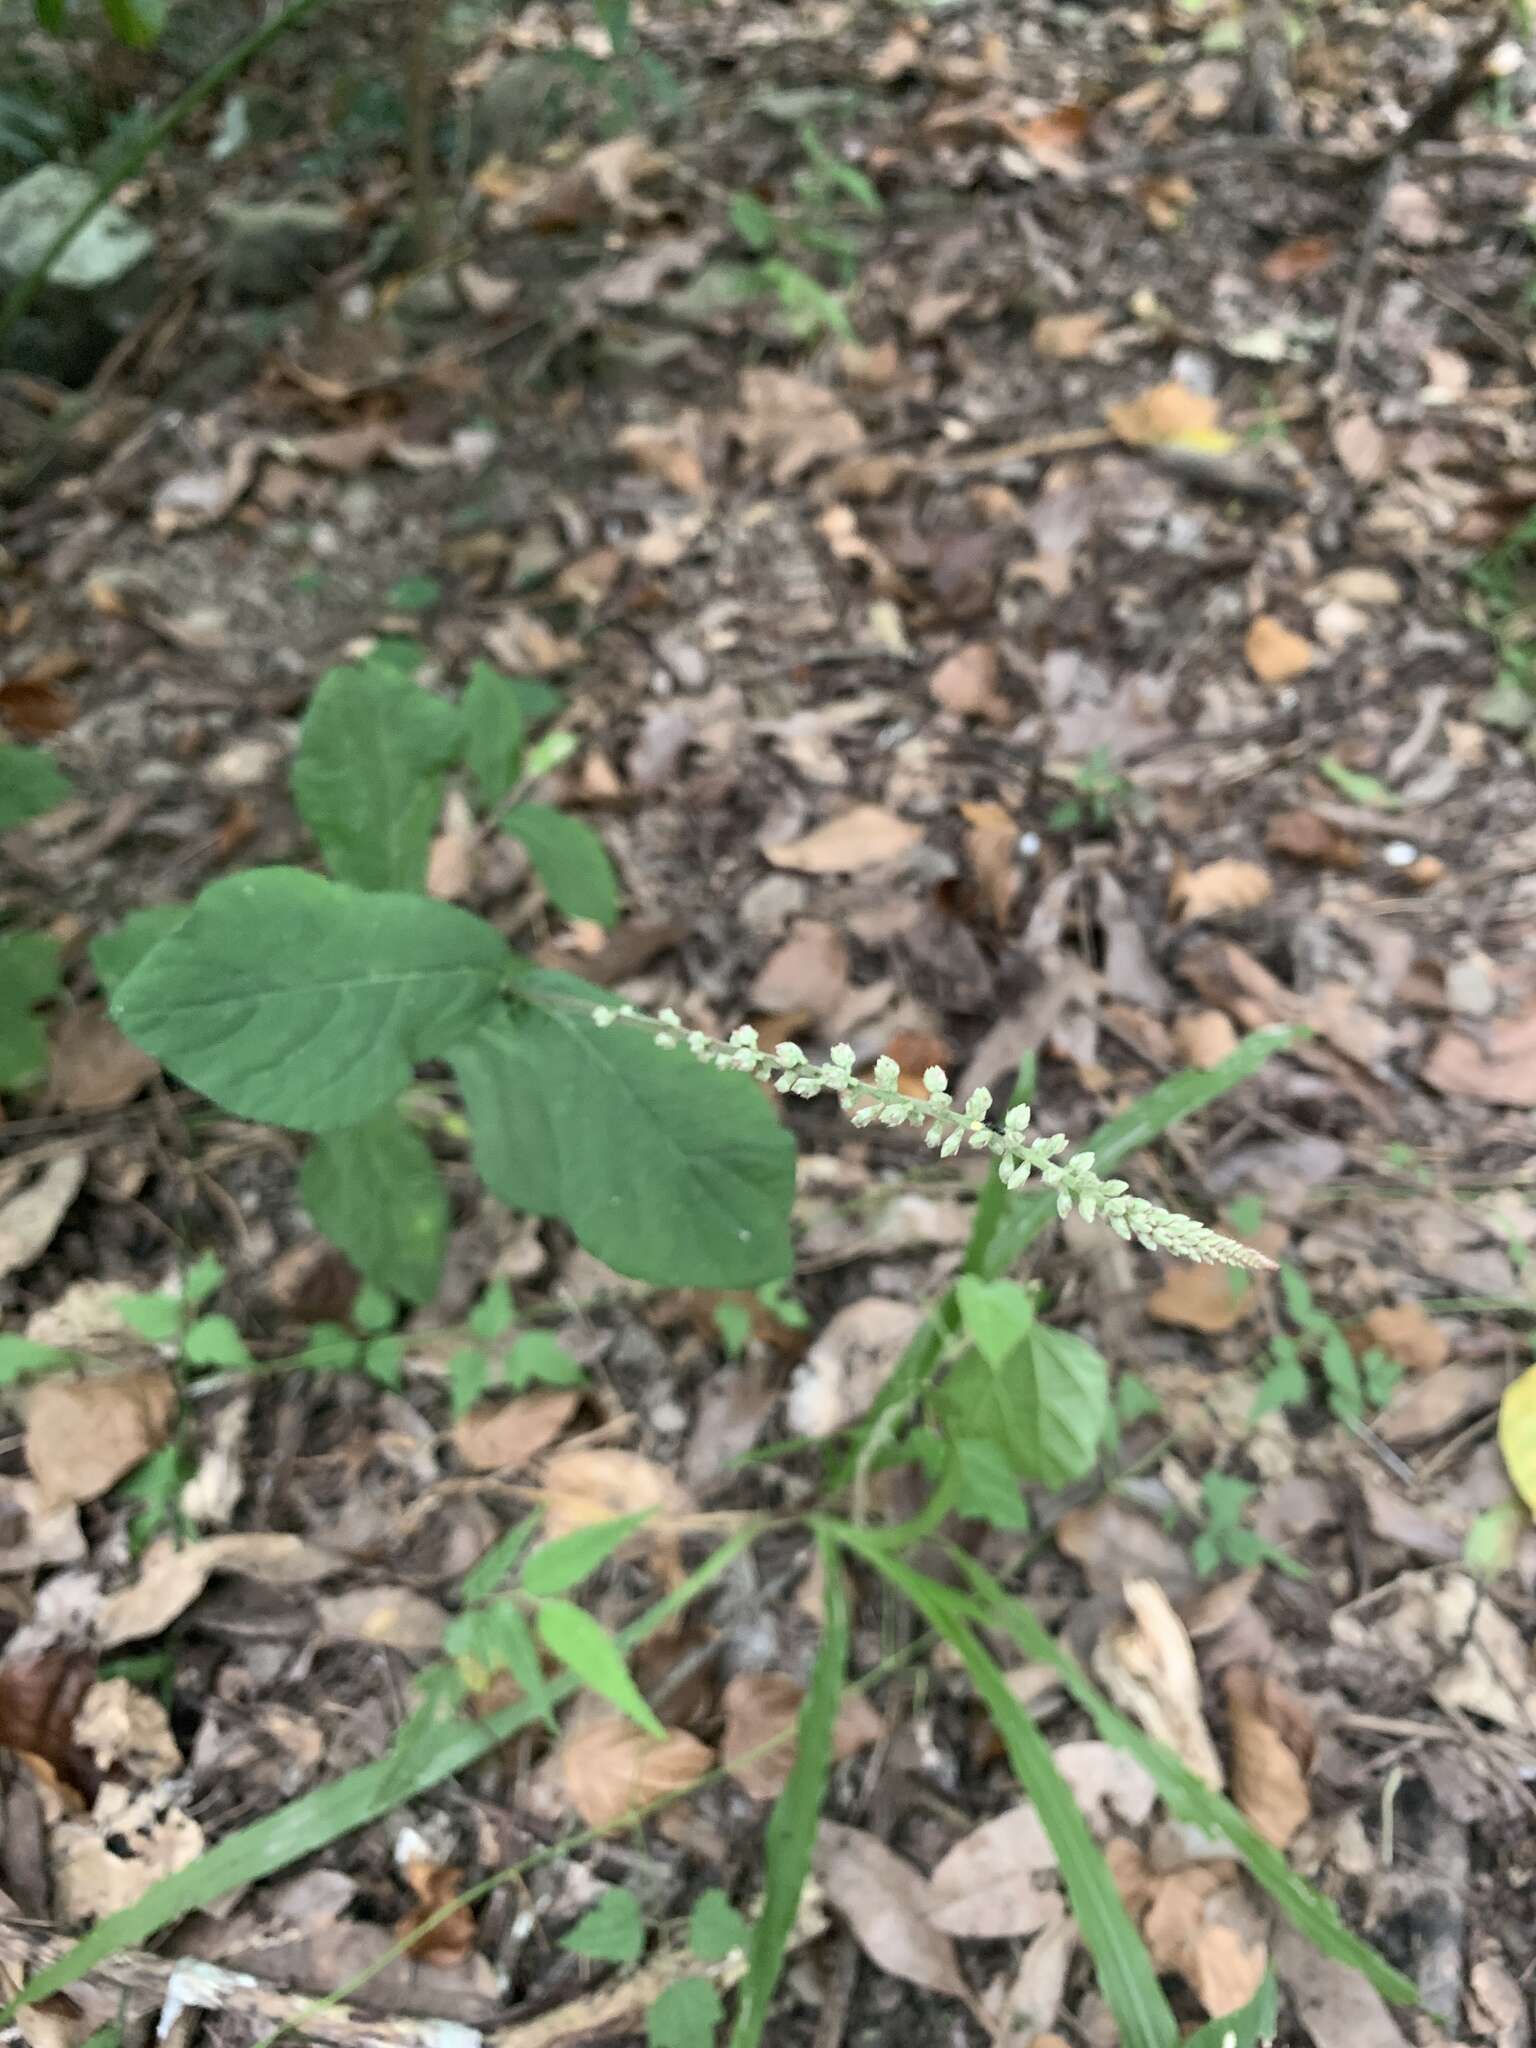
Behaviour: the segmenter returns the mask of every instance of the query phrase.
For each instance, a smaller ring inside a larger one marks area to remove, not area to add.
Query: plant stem
[[[153,153],[184,121],[273,41],[323,0],[288,0],[285,6],[218,58],[108,164],[91,196],[62,227],[31,271],[15,283],[0,304],[0,350],[32,304],[59,258],[126,180],[140,171]]]

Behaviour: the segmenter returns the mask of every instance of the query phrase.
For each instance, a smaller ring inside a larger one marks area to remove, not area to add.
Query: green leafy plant
[[[1138,816],[1145,809],[1146,799],[1129,780],[1114,768],[1108,747],[1099,746],[1070,773],[1072,794],[1056,803],[1046,817],[1047,830],[1068,833],[1084,829],[1100,832],[1110,829],[1123,816]]]
[[[791,176],[793,202],[774,206],[749,190],[733,193],[727,206],[731,227],[754,259],[742,269],[744,293],[773,295],[785,325],[796,338],[811,339],[824,332],[849,341],[855,338],[844,297],[856,280],[863,248],[855,223],[880,217],[884,206],[869,177],[831,150],[813,123],[806,118],[796,128],[804,160]]]
[[[1349,1427],[1362,1423],[1368,1409],[1379,1408],[1388,1400],[1402,1377],[1402,1368],[1377,1346],[1366,1348],[1358,1357],[1343,1329],[1314,1300],[1304,1276],[1295,1267],[1284,1263],[1279,1270],[1284,1311],[1295,1332],[1276,1329],[1269,1346],[1269,1365],[1261,1381],[1252,1412],[1255,1418],[1275,1410],[1306,1405],[1312,1397],[1314,1372],[1321,1377],[1330,1411]]]

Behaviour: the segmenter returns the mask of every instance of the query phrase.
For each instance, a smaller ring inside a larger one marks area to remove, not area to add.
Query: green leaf
[[[511,1349],[504,1363],[503,1382],[518,1391],[534,1384],[568,1387],[581,1384],[584,1378],[583,1368],[548,1332],[530,1331],[521,1336]]]
[[[594,12],[608,37],[612,54],[617,57],[626,54],[631,41],[630,0],[594,0]]]
[[[687,1976],[669,1985],[658,1995],[647,2015],[647,2048],[712,2048],[716,2028],[723,2017],[724,2009],[718,1989],[708,1978]]]
[[[115,36],[123,43],[133,48],[148,49],[157,42],[164,26],[169,0],[102,0],[103,12]]]
[[[466,1319],[468,1328],[480,1340],[490,1342],[501,1336],[513,1325],[514,1311],[508,1284],[505,1279],[497,1279],[486,1288]]]
[[[969,1437],[957,1439],[950,1444],[953,1478],[953,1508],[959,1515],[981,1519],[1002,1530],[1026,1530],[1030,1525],[1029,1511],[1020,1494],[1018,1478],[1007,1456],[997,1443],[987,1438]]]
[[[512,806],[502,817],[503,829],[523,845],[553,904],[567,916],[589,919],[607,928],[616,920],[618,904],[617,878],[601,839],[588,825],[549,806],[527,803]]]
[[[477,788],[481,803],[486,809],[500,801],[515,784],[521,763],[524,743],[524,718],[516,691],[510,679],[483,660],[473,663],[461,702],[465,734],[465,764]]]
[[[542,1703],[523,1699],[480,1720],[452,1721],[428,1728],[426,1741],[403,1729],[388,1755],[285,1804],[277,1811],[226,1836],[184,1868],[156,1882],[134,1905],[109,1915],[26,1982],[0,2013],[0,2025],[6,2024],[20,2005],[42,2002],[117,1953],[142,1947],[156,1934],[232,1891],[242,1890],[400,1807],[462,1772],[541,1718]],[[754,1526],[736,1532],[684,1581],[630,1624],[619,1637],[624,1648],[634,1647],[674,1621],[734,1564],[761,1532]],[[578,1690],[577,1680],[556,1681],[549,1689],[549,1701],[560,1705]]]
[[[1238,2010],[1209,2020],[1185,2038],[1181,2048],[1265,2048],[1274,2041],[1277,2030],[1277,1983],[1273,1971],[1269,1970],[1252,1998]]]
[[[392,1391],[399,1391],[403,1384],[404,1339],[395,1335],[372,1337],[363,1348],[362,1364],[365,1374],[378,1384]]]
[[[1108,1367],[1099,1353],[1082,1339],[1036,1321],[1022,1342],[1000,1355],[996,1365],[979,1350],[966,1354],[941,1386],[937,1400],[953,1435],[985,1438],[997,1445],[1020,1475],[1059,1488],[1082,1476],[1094,1463],[1109,1415]]]
[[[769,1818],[764,1845],[764,1882],[761,1909],[751,1933],[746,1974],[740,1986],[729,2048],[758,2048],[810,1868],[831,1766],[833,1736],[847,1668],[849,1621],[842,1562],[830,1527],[818,1524],[816,1534],[824,1576],[824,1630],[798,1718],[790,1774]]]
[[[1102,1994],[1118,2027],[1122,2048],[1177,2048],[1179,2030],[1146,1949],[1123,1904],[1104,1857],[1033,1718],[1011,1693],[1005,1676],[972,1627],[965,1598],[911,1568],[860,1532],[844,1529],[844,1541],[877,1569],[957,1651],[1003,1742],[1018,1782],[1035,1806],[1059,1863],[1070,1906],[1095,1965]]]
[[[425,611],[438,603],[442,595],[442,586],[436,578],[423,574],[413,574],[399,579],[387,593],[386,602],[393,610]]]
[[[62,33],[67,23],[68,12],[67,0],[34,0],[34,13],[39,25],[47,32],[56,35]]]
[[[1155,1389],[1137,1374],[1128,1372],[1120,1375],[1116,1383],[1114,1397],[1115,1414],[1120,1423],[1127,1428],[1140,1419],[1161,1413],[1162,1399]]]
[[[416,1063],[439,1055],[477,1024],[493,1004],[510,956],[491,926],[454,906],[406,895],[373,895],[290,868],[268,868],[228,877],[205,888],[183,923],[152,950],[116,992],[112,1013],[125,1034],[223,1107],[252,1120],[323,1132],[362,1121],[402,1092]]]
[[[1275,1410],[1304,1404],[1310,1394],[1311,1383],[1295,1342],[1283,1333],[1277,1333],[1271,1340],[1270,1355],[1274,1362],[1263,1377],[1250,1412],[1250,1419],[1255,1421]]]
[[[456,1351],[450,1359],[448,1367],[451,1413],[456,1422],[469,1413],[480,1399],[489,1384],[490,1362],[484,1350],[471,1346]]]
[[[344,1252],[364,1277],[414,1303],[429,1302],[438,1287],[449,1221],[448,1200],[431,1151],[422,1134],[391,1104],[361,1123],[321,1135],[308,1153],[299,1176],[300,1193],[318,1229]]]
[[[226,1314],[212,1314],[197,1319],[188,1328],[182,1342],[182,1355],[189,1364],[212,1367],[243,1368],[253,1365],[252,1358],[235,1324]]]
[[[536,1613],[539,1633],[551,1654],[585,1684],[654,1737],[664,1738],[665,1730],[640,1693],[612,1636],[592,1617],[573,1604],[563,1600],[543,1600]]]
[[[461,1597],[466,1604],[473,1604],[489,1597],[512,1570],[538,1528],[540,1517],[536,1511],[505,1532],[466,1573],[461,1588]]]
[[[751,1334],[752,1320],[751,1312],[739,1302],[724,1301],[717,1303],[713,1311],[713,1322],[720,1335],[723,1349],[728,1360],[741,1357]]]
[[[956,1282],[956,1296],[961,1325],[989,1366],[1002,1368],[1035,1325],[1034,1295],[1030,1289],[1008,1280],[985,1281],[966,1273]]]
[[[369,1281],[360,1288],[352,1304],[351,1319],[355,1326],[366,1334],[374,1334],[391,1329],[397,1320],[398,1311],[395,1299],[389,1291]]]
[[[785,1275],[792,1264],[787,1220],[793,1192],[794,1145],[763,1096],[747,1078],[703,1067],[681,1050],[658,1048],[646,1034],[621,1026],[599,1029],[587,1014],[527,1008],[494,1018],[452,1050],[451,1061],[463,1092],[476,1165],[491,1191],[514,1208],[563,1217],[587,1249],[620,1272],[663,1286],[742,1287]],[[565,976],[534,971],[525,978],[528,991],[601,1000],[601,993]]]
[[[1301,1329],[1311,1334],[1324,1334],[1331,1326],[1329,1319],[1315,1307],[1309,1285],[1299,1270],[1290,1264],[1282,1264],[1280,1271],[1281,1290],[1287,1316]]]
[[[413,638],[403,636],[383,635],[376,640],[366,658],[368,667],[380,665],[392,668],[410,678],[415,678],[430,658],[430,651],[424,643]]]
[[[112,931],[101,934],[89,943],[88,952],[99,982],[107,996],[114,995],[118,987],[156,945],[178,927],[188,914],[188,905],[167,903],[132,912]]]
[[[1348,1341],[1337,1326],[1329,1321],[1323,1338],[1319,1360],[1324,1378],[1329,1389],[1329,1402],[1334,1414],[1346,1422],[1360,1421],[1364,1411],[1364,1396],[1357,1365]]]
[[[212,1253],[204,1253],[199,1256],[187,1270],[182,1280],[182,1300],[193,1308],[199,1306],[216,1292],[226,1278],[226,1270],[222,1262]]]
[[[451,1621],[444,1633],[444,1649],[455,1659],[474,1667],[472,1681],[476,1690],[482,1689],[497,1671],[504,1670],[510,1674],[528,1700],[538,1702],[552,1731],[556,1725],[547,1701],[547,1687],[539,1654],[522,1611],[511,1599],[497,1599],[485,1608],[474,1608]]]
[[[628,1965],[637,1962],[645,1946],[644,1924],[639,1904],[633,1893],[621,1887],[613,1887],[560,1939],[559,1947],[592,1960]]]
[[[68,1364],[70,1355],[67,1351],[39,1343],[21,1336],[0,1334],[0,1386],[10,1386],[29,1373],[44,1371]]]
[[[358,1339],[338,1324],[321,1322],[313,1327],[305,1347],[294,1362],[313,1370],[336,1372],[350,1370],[356,1365],[361,1355],[362,1347]]]
[[[166,1343],[178,1339],[182,1327],[185,1305],[175,1297],[160,1292],[142,1296],[126,1295],[118,1298],[114,1305],[122,1322],[136,1333],[152,1343]]]
[[[1374,776],[1352,770],[1331,754],[1321,758],[1317,764],[1319,772],[1339,790],[1349,802],[1365,807],[1386,810],[1401,810],[1403,800]]]
[[[60,949],[56,941],[41,933],[0,934],[0,1089],[19,1089],[43,1077],[48,1067],[47,1033],[43,1021],[34,1014],[34,1007],[54,995],[61,983]]]
[[[521,1578],[521,1585],[530,1595],[543,1596],[565,1593],[583,1581],[620,1548],[637,1527],[646,1520],[650,1510],[625,1515],[577,1529],[568,1534],[540,1545],[528,1556]]]
[[[751,1936],[747,1922],[731,1903],[726,1893],[716,1886],[703,1893],[693,1906],[689,1926],[689,1947],[699,1961],[707,1963],[722,1961],[735,1951],[745,1949]]]
[[[364,667],[342,667],[327,672],[316,689],[303,722],[291,783],[296,807],[317,838],[329,867],[337,880],[375,891],[423,889],[431,838],[438,819],[445,771],[457,757],[461,735],[457,707],[428,693],[398,669],[374,661]]]
[[[754,251],[761,253],[773,248],[778,238],[778,223],[774,212],[753,194],[743,191],[732,195],[728,207],[730,223],[738,236]]]
[[[1059,1675],[1067,1692],[1086,1712],[1099,1738],[1127,1752],[1147,1770],[1174,1816],[1232,1844],[1254,1878],[1298,1930],[1325,1954],[1360,1971],[1385,1998],[1404,2005],[1417,2002],[1414,1985],[1340,1922],[1335,1907],[1296,1877],[1280,1852],[1229,1802],[1192,1773],[1167,1747],[1153,1739],[1115,1710],[1070,1653],[1063,1650],[1026,1605],[1010,1598],[982,1567],[951,1545],[949,1555],[974,1591],[976,1618],[989,1629],[1003,1629],[1030,1659],[1049,1664]]]
[[[0,832],[5,832],[55,808],[73,793],[71,784],[51,755],[37,749],[0,743]]]

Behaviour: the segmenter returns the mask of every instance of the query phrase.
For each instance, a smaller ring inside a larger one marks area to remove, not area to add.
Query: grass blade
[[[184,1869],[159,1881],[133,1906],[108,1916],[57,1960],[35,1975],[0,2011],[0,2024],[7,2023],[21,2006],[32,2005],[71,1984],[111,1954],[142,1945],[162,1929],[234,1889],[269,1876],[444,1781],[543,1716],[546,1707],[573,1695],[579,1687],[574,1677],[552,1684],[538,1700],[517,1702],[482,1721],[452,1721],[434,1732],[438,1740],[423,1743],[419,1726],[409,1723],[386,1756],[302,1797],[221,1842]],[[736,1532],[680,1585],[619,1634],[619,1643],[628,1650],[678,1615],[757,1538],[759,1527],[751,1525]]]
[[[762,1909],[753,1929],[746,1976],[741,1984],[729,2048],[758,2048],[810,1865],[830,1767],[833,1733],[842,1694],[847,1660],[849,1625],[841,1559],[829,1531],[819,1527],[817,1533],[825,1580],[825,1630],[799,1718],[793,1766],[768,1824],[765,1847],[765,1883]]]
[[[1103,1855],[1034,1720],[1010,1692],[1004,1674],[973,1631],[967,1612],[971,1602],[913,1569],[861,1532],[844,1530],[844,1537],[958,1652],[1003,1741],[1018,1782],[1035,1805],[1059,1863],[1073,1913],[1095,1965],[1102,1993],[1117,2023],[1123,2048],[1175,2048],[1180,2033],[1148,1952],[1126,1910]]]
[[[953,1548],[950,1553],[973,1587],[976,1601],[965,1603],[975,1620],[1008,1633],[1030,1659],[1047,1663],[1059,1674],[1067,1691],[1089,1715],[1099,1736],[1130,1754],[1149,1774],[1174,1815],[1230,1842],[1254,1877],[1297,1929],[1323,1953],[1360,1971],[1383,1997],[1400,2004],[1418,2004],[1416,1987],[1341,1923],[1334,1906],[1292,1873],[1282,1853],[1257,1832],[1233,1804],[1194,1775],[1168,1750],[1123,1716],[1106,1699],[1070,1653],[1061,1648],[1024,1604],[1010,1597],[975,1560]]]

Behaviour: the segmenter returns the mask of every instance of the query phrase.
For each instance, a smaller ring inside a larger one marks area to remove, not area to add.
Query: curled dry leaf
[[[463,1887],[464,1870],[439,1863],[428,1855],[407,1856],[401,1865],[401,1873],[418,1903],[398,1921],[394,1931],[397,1939],[405,1939],[453,1900]],[[463,1963],[475,1947],[477,1928],[473,1907],[467,1902],[460,1904],[410,1945],[409,1953],[416,1962],[449,1969]]]
[[[1391,1610],[1375,1608],[1367,1619],[1351,1614],[1335,1614],[1331,1626],[1336,1640],[1377,1657],[1391,1656],[1417,1674],[1432,1698],[1446,1711],[1470,1712],[1527,1738],[1536,1720],[1536,1681],[1532,1677],[1528,1648],[1519,1630],[1472,1577],[1462,1574],[1444,1576],[1429,1571],[1402,1574],[1393,1584],[1399,1600]]]
[[[71,1149],[50,1161],[38,1175],[17,1188],[17,1179],[0,1182],[7,1192],[0,1199],[0,1277],[25,1269],[46,1250],[85,1179],[86,1152]]]
[[[552,1540],[583,1527],[633,1513],[655,1511],[661,1517],[689,1512],[693,1503],[680,1483],[662,1467],[637,1453],[601,1447],[588,1448],[577,1445],[555,1453],[544,1466],[539,1497],[544,1507],[543,1536]]]
[[[116,1677],[91,1685],[74,1720],[74,1740],[90,1755],[99,1771],[114,1771],[138,1783],[155,1786],[180,1771],[184,1762],[166,1711],[159,1700],[132,1685],[126,1678]]]
[[[864,1953],[889,1975],[971,2003],[950,1941],[928,1918],[929,1888],[925,1878],[872,1834],[824,1820],[818,1830],[812,1866],[832,1905],[845,1920]]]
[[[1313,812],[1303,809],[1276,812],[1267,822],[1265,842],[1267,849],[1310,864],[1352,870],[1362,865],[1363,855],[1358,845],[1338,828]]]
[[[1050,2025],[1061,2011],[1070,1967],[1079,1939],[1077,1924],[1057,1898],[1052,1917],[1029,1944],[1002,2001],[1002,2013],[1012,2032],[1011,2039],[1029,2042],[1029,2048],[1068,2048],[1058,2035],[1036,2031]]]
[[[80,1503],[96,1499],[167,1440],[176,1405],[175,1383],[165,1369],[155,1367],[79,1378],[52,1377],[41,1380],[27,1397],[25,1454],[29,1468],[48,1501]]]
[[[47,1566],[77,1562],[85,1555],[86,1547],[77,1509],[70,1503],[51,1504],[45,1499],[42,1489],[29,1479],[0,1477],[0,1576],[20,1575]]]
[[[995,923],[1001,928],[1006,926],[1022,880],[1018,864],[1020,829],[1017,821],[998,801],[987,799],[962,803],[959,808],[966,824],[965,852],[978,888]]]
[[[866,803],[856,805],[795,840],[763,848],[765,858],[775,867],[811,874],[850,873],[900,858],[922,840],[921,828],[880,805]]]
[[[1157,1969],[1181,1973],[1210,2015],[1234,2012],[1256,1994],[1269,1962],[1265,1944],[1249,1926],[1233,1923],[1248,1920],[1240,1897],[1217,1870],[1207,1865],[1193,1865],[1153,1879],[1153,1895],[1142,1922],[1142,1934]]]
[[[303,1585],[343,1570],[346,1560],[309,1544],[294,1534],[274,1533],[231,1533],[176,1549],[167,1538],[152,1544],[139,1561],[139,1579],[104,1599],[96,1619],[96,1639],[104,1649],[159,1634],[195,1600],[215,1572],[227,1571],[271,1585]]]
[[[1266,1838],[1279,1848],[1285,1848],[1311,1816],[1306,1779],[1316,1744],[1311,1712],[1276,1679],[1244,1664],[1227,1669],[1225,1686],[1231,1726],[1232,1796],[1237,1806]]]
[[[613,447],[628,456],[638,469],[688,496],[704,499],[711,495],[704,469],[702,419],[696,411],[685,411],[666,427],[635,423],[625,427],[615,436]]]
[[[1266,870],[1252,862],[1228,857],[1176,874],[1170,888],[1170,906],[1178,913],[1179,921],[1186,924],[1210,916],[1249,911],[1268,900],[1274,887]]]
[[[519,1396],[500,1405],[479,1404],[460,1420],[452,1432],[455,1447],[466,1464],[476,1471],[514,1470],[526,1465],[557,1440],[580,1406],[581,1394],[575,1389],[546,1389]]]
[[[655,1738],[626,1718],[606,1715],[575,1728],[561,1746],[561,1766],[564,1784],[573,1808],[590,1827],[609,1828],[631,1812],[669,1794],[682,1792],[713,1768],[714,1752],[705,1744],[680,1728],[669,1728],[661,1739]]]
[[[1208,1070],[1217,1066],[1235,1050],[1238,1042],[1236,1031],[1226,1014],[1213,1008],[1183,1013],[1175,1021],[1172,1028],[1173,1041],[1178,1054],[1188,1065],[1201,1070]]]
[[[83,1811],[94,1798],[100,1774],[87,1745],[76,1734],[77,1715],[93,1686],[96,1660],[93,1654],[79,1649],[53,1649],[31,1658],[0,1664],[0,1747],[23,1755],[64,1791],[65,1803]]]
[[[995,725],[1007,725],[1013,718],[1012,708],[998,686],[999,662],[996,648],[982,641],[964,645],[940,663],[930,679],[930,693],[939,707],[965,717],[975,717]]]
[[[1245,658],[1254,675],[1269,686],[1277,687],[1296,679],[1312,666],[1316,650],[1307,639],[1269,614],[1260,614],[1251,621],[1244,643]]]
[[[786,1673],[738,1673],[726,1686],[722,1699],[725,1726],[721,1749],[722,1763],[751,1798],[765,1800],[776,1798],[786,1783],[794,1760],[795,1744],[789,1733],[795,1726],[804,1698],[804,1688]],[[833,1754],[840,1760],[881,1739],[886,1731],[881,1715],[861,1694],[849,1693],[842,1701],[833,1731]],[[751,1753],[770,1741],[776,1746],[754,1757]]]
[[[91,1818],[67,1819],[55,1827],[49,1845],[56,1917],[66,1924],[96,1921],[137,1904],[156,1883],[187,1867],[203,1852],[204,1836],[198,1823],[179,1809],[163,1810],[155,1791],[134,1792],[110,1781],[99,1793]]]
[[[1169,1745],[1192,1772],[1214,1788],[1222,1787],[1222,1768],[1203,1714],[1200,1681],[1189,1636],[1161,1587],[1151,1579],[1127,1580],[1123,1591],[1133,1618],[1129,1624],[1111,1629],[1101,1638],[1093,1657],[1094,1670],[1116,1703],[1139,1720],[1148,1733]]]
[[[1418,1301],[1408,1300],[1396,1305],[1385,1305],[1370,1311],[1364,1319],[1364,1328],[1369,1340],[1410,1371],[1424,1373],[1436,1372],[1450,1357],[1450,1341]]]

